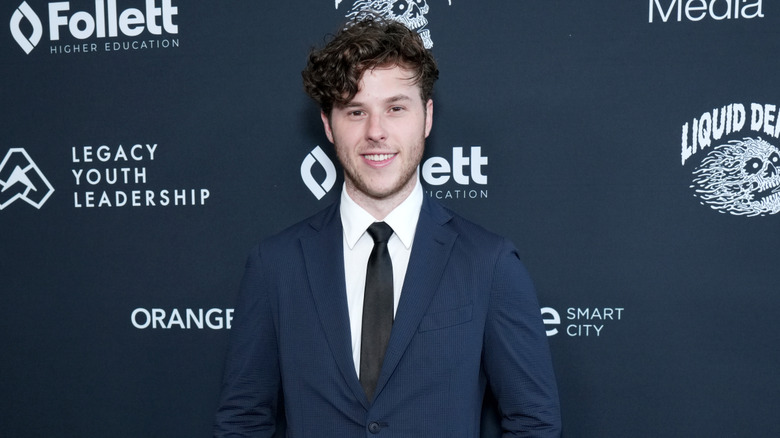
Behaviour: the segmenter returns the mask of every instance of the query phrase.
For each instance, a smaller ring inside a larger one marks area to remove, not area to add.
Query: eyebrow
[[[392,96],[383,100],[383,103],[387,104],[394,103],[402,101],[410,101],[411,99],[410,97],[404,94],[397,94],[399,95]],[[350,108],[361,107],[365,105],[364,103],[357,101],[353,100],[341,106],[341,108]]]

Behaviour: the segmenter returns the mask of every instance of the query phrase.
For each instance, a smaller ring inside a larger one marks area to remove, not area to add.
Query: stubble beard
[[[404,168],[399,171],[397,178],[389,188],[385,189],[380,188],[376,189],[372,188],[368,177],[362,174],[355,168],[345,165],[346,159],[337,154],[344,170],[345,182],[346,187],[351,197],[364,197],[369,200],[374,201],[381,201],[391,199],[399,194],[404,196],[399,202],[406,198],[414,187],[417,170],[423,155],[425,139],[423,135],[418,142],[416,147],[411,151],[417,155],[413,159],[406,163]]]

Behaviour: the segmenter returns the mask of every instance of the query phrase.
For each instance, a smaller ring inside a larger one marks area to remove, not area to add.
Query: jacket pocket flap
[[[444,328],[464,323],[470,321],[472,318],[473,305],[469,303],[469,305],[449,310],[426,315],[425,315],[420,324],[419,328],[419,332],[435,330]]]

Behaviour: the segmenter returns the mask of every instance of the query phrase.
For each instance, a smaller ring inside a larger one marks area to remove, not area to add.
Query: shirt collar
[[[393,230],[407,250],[411,248],[423,200],[423,190],[418,176],[414,189],[404,201],[388,214],[384,220]],[[342,224],[347,245],[352,250],[367,228],[377,220],[349,197],[345,188],[343,186],[341,195],[340,210]]]

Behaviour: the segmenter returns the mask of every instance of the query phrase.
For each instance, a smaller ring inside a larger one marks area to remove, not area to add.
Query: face
[[[431,130],[433,105],[432,100],[422,101],[419,86],[409,81],[410,73],[401,67],[368,69],[360,80],[358,92],[350,102],[342,106],[334,106],[329,119],[323,112],[322,119],[328,139],[333,143],[345,173],[345,186],[351,198],[364,208],[380,205],[397,205],[406,198],[415,186],[417,176],[416,169],[422,158],[424,143]]]

